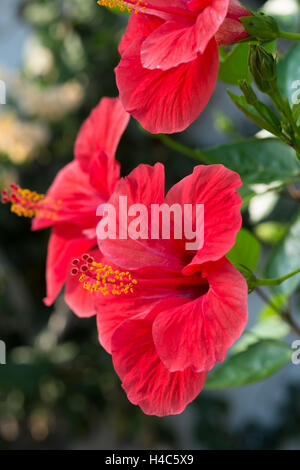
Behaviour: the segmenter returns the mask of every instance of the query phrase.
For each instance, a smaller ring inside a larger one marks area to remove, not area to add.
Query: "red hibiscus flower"
[[[96,234],[96,226],[100,219],[96,215],[98,205],[108,200],[120,178],[120,166],[114,157],[118,143],[128,123],[129,117],[118,98],[103,98],[87,119],[80,130],[75,145],[75,158],[58,173],[53,183],[44,197],[30,191],[21,189],[14,185],[11,186],[11,195],[4,191],[3,202],[12,202],[12,210],[20,215],[35,216],[32,227],[35,230],[52,226],[52,230],[48,247],[46,275],[47,287],[47,295],[43,302],[51,306],[66,280],[71,260],[76,256],[97,245]],[[88,316],[94,313],[94,308],[91,302],[91,297],[81,290],[76,297],[70,290],[66,295],[66,300],[74,312],[80,316]]]
[[[221,165],[197,166],[192,174],[178,183],[164,196],[164,166],[158,163],[153,167],[141,165],[119,183],[109,202],[117,212],[116,229],[121,229],[122,210],[119,214],[120,196],[126,196],[128,207],[142,203],[150,215],[152,204],[165,204],[169,207],[176,205],[184,209],[186,204],[204,204],[204,243],[202,249],[191,251],[186,250],[187,238],[175,239],[172,230],[170,239],[151,239],[150,232],[144,231],[139,239],[113,239],[99,240],[100,251],[96,252],[96,259],[75,260],[72,270],[73,280],[68,282],[79,285],[78,276],[86,289],[96,292],[94,296],[97,312],[97,320],[100,344],[112,355],[114,366],[130,401],[140,406],[145,413],[161,416],[179,413],[197,396],[204,386],[207,373],[217,361],[223,361],[227,350],[241,334],[247,322],[247,284],[242,276],[224,256],[234,244],[236,235],[241,225],[240,205],[241,199],[236,190],[241,184],[239,176]],[[129,213],[127,220],[128,228],[134,219]],[[196,222],[193,212],[193,227]]]
[[[236,0],[173,0],[172,2],[164,0],[131,0],[126,0],[126,4],[131,5],[137,14],[131,16],[126,33],[123,37],[120,46],[121,61],[116,70],[116,77],[121,100],[126,110],[134,117],[151,133],[172,133],[184,130],[196,119],[207,104],[214,90],[217,79],[219,63],[218,45],[234,43],[248,36],[238,18],[250,15]]]

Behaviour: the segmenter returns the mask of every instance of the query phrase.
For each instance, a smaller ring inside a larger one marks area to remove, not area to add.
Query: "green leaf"
[[[298,212],[287,231],[285,236],[282,240],[271,252],[266,265],[265,272],[267,278],[275,278],[283,276],[299,268],[300,266],[300,212]],[[300,285],[300,274],[298,274],[282,283],[280,286],[274,287],[274,291],[280,293],[290,294]]]
[[[291,47],[286,55],[279,61],[278,66],[278,78],[277,82],[278,84],[279,90],[283,97],[287,97],[291,105],[293,105],[299,102],[300,96],[300,44],[296,43]]]
[[[286,344],[282,342],[273,340],[267,340],[253,344],[245,351],[239,353],[232,356],[212,372],[209,376],[206,382],[206,389],[219,389],[231,387],[237,387],[257,382],[266,378],[278,371],[281,367],[288,363],[291,359],[292,352],[290,347]]]
[[[259,243],[252,233],[245,229],[241,229],[236,238],[236,242],[234,246],[227,255],[227,257],[232,264],[233,264],[238,268],[244,266],[253,272],[256,268],[259,260],[261,249]]]
[[[249,45],[241,43],[234,47],[221,63],[219,71],[219,80],[229,84],[238,85],[239,80],[246,79],[247,81],[251,81],[251,76],[248,65]]]
[[[201,150],[201,155],[204,154],[211,163],[217,163],[222,164],[240,174],[243,183],[250,184],[270,183],[274,181],[283,181],[297,175],[300,171],[300,167],[295,153],[293,149],[276,139],[248,139],[237,142],[222,145],[214,148]]]
[[[300,101],[299,99],[299,103],[293,105],[292,110],[293,118],[298,126],[299,126],[300,110]],[[300,96],[300,93],[299,94]]]

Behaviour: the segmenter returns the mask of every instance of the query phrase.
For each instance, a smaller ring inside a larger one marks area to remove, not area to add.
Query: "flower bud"
[[[277,64],[272,54],[268,53],[262,46],[257,45],[255,46],[251,46],[250,50],[249,61],[249,67],[256,84],[261,91],[266,93],[270,92],[272,88],[270,83],[276,80],[277,72]]]
[[[249,16],[240,18],[241,21],[244,27],[249,34],[260,41],[267,41],[275,39],[279,36],[279,29],[277,23],[274,18],[260,13],[253,16]]]

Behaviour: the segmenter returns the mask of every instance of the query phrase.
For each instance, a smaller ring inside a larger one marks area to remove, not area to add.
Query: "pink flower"
[[[94,301],[97,308],[97,320],[100,344],[112,355],[114,367],[131,402],[140,406],[145,413],[161,416],[179,413],[197,396],[204,386],[207,373],[217,362],[223,361],[227,350],[241,334],[247,322],[247,282],[225,257],[235,242],[235,237],[241,226],[241,199],[236,190],[241,184],[239,176],[221,165],[197,166],[192,174],[179,182],[164,196],[164,166],[158,163],[153,167],[141,164],[127,177],[121,180],[109,201],[114,207],[118,216],[120,196],[127,196],[128,208],[133,204],[143,204],[151,211],[152,204],[177,204],[183,209],[185,204],[204,204],[204,246],[197,251],[186,251],[186,239],[151,239],[149,232],[147,239],[108,239],[99,241],[100,251],[95,252],[95,258],[86,261],[74,260],[72,272],[75,277],[67,283],[79,286],[78,277],[89,292],[94,291]],[[134,218],[128,216],[128,227]],[[121,221],[118,217],[116,226],[120,227]]]
[[[120,44],[121,61],[116,69],[116,77],[121,100],[126,110],[141,123],[144,128],[153,133],[172,133],[184,130],[196,119],[207,104],[214,90],[217,79],[219,63],[218,45],[234,43],[248,36],[238,18],[251,15],[235,0],[174,0],[170,2],[166,0],[150,0],[145,1],[127,0],[126,3],[132,6],[138,14],[133,14]]]
[[[96,234],[96,228],[99,218],[96,214],[98,205],[107,201],[115,188],[120,176],[120,166],[114,157],[118,143],[129,121],[129,116],[124,110],[119,98],[103,98],[87,119],[81,128],[75,144],[75,159],[59,172],[45,197],[37,195],[28,190],[23,190],[12,184],[10,197],[6,191],[3,195],[4,202],[11,202],[13,211],[20,215],[35,216],[32,227],[35,231],[52,225],[52,232],[49,240],[46,271],[47,295],[44,301],[47,306],[51,305],[66,281],[70,263],[73,258],[97,245]],[[81,290],[75,298],[70,291],[66,294],[66,299],[74,312],[80,316],[88,316],[94,313],[94,308],[91,297]]]

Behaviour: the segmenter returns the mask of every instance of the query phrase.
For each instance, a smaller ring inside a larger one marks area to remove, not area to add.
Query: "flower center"
[[[84,289],[94,293],[99,292],[104,295],[112,294],[113,295],[118,295],[134,293],[134,287],[137,285],[138,281],[133,278],[129,271],[125,272],[113,269],[111,266],[96,262],[89,254],[85,254],[80,257],[72,260],[71,276],[78,277],[78,280],[82,285]]]
[[[98,0],[97,3],[102,6],[105,6],[112,9],[114,8],[118,8],[122,11],[126,11],[131,14],[132,12],[139,13],[139,12],[144,13],[147,9],[150,13],[150,10],[170,14],[168,15],[184,16],[182,17],[194,18],[195,16],[194,12],[190,10],[175,8],[177,7],[157,5],[156,4],[152,5],[150,0],[149,2],[142,0]]]
[[[212,0],[192,0],[188,1],[187,5],[190,11],[199,12],[203,11],[206,7],[210,6],[212,2]]]
[[[11,203],[10,211],[20,216],[27,217],[29,218],[38,217],[55,220],[61,207],[62,201],[55,201],[44,195],[28,189],[23,189],[15,184],[11,184],[9,190],[2,190],[2,203]]]
[[[131,14],[133,12],[137,13],[140,12],[144,12],[145,9],[148,4],[144,1],[140,0],[127,1],[121,0],[98,0],[97,2],[99,5],[107,7],[112,9],[117,8],[121,10],[122,12],[126,11]]]

